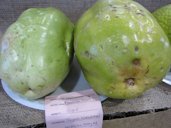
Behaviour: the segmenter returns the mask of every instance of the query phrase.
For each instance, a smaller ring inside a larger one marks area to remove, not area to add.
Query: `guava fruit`
[[[0,78],[8,84],[11,89],[25,97],[29,99],[37,99],[42,97],[54,91],[66,77],[69,71],[73,55],[73,29],[74,27],[70,20],[60,11],[54,8],[30,8],[22,13],[19,17],[16,22],[9,26],[2,38],[1,42],[0,51]]]
[[[169,58],[171,54],[171,47],[168,39],[166,35],[151,13],[146,9],[138,3],[131,0],[99,0],[89,9],[82,15],[77,24],[74,35],[74,47],[76,56],[79,63],[86,79],[89,83],[92,88],[98,93],[107,96],[111,98],[122,99],[127,99],[136,97],[141,95],[147,90],[157,85],[162,79],[166,74],[169,69],[169,65],[171,64],[171,60],[167,58]]]
[[[158,9],[153,12],[154,17],[156,18],[158,22],[161,26],[165,32],[168,37],[170,41],[171,44],[171,4],[167,4],[169,5],[166,5]]]

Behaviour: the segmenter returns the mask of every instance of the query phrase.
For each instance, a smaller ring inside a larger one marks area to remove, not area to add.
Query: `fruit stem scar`
[[[135,78],[127,78],[129,79],[125,79],[124,81],[127,85],[132,86],[136,85],[135,84]]]

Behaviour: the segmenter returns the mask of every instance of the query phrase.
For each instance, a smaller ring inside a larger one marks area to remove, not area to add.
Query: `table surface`
[[[126,117],[149,113],[153,112],[164,111],[171,108],[171,86],[168,85],[161,82],[157,87],[151,89],[146,92],[141,96],[134,99],[126,100],[122,100],[108,99],[102,102],[104,114],[104,120],[106,120]],[[45,7],[52,6],[60,9],[75,23],[84,11],[92,5],[96,0],[57,0],[59,1],[51,0],[53,1],[39,0],[34,1],[32,0],[25,0],[24,2],[17,0],[9,0],[5,1],[0,1],[0,33],[3,33],[10,24],[15,21],[22,11],[28,8],[33,7]],[[44,123],[45,119],[44,115],[44,111],[41,111],[26,107],[17,103],[9,98],[4,91],[0,85],[0,126],[3,126],[3,128],[11,128],[36,124]],[[151,11],[152,11],[161,6],[171,3],[171,0],[136,0],[139,2]]]

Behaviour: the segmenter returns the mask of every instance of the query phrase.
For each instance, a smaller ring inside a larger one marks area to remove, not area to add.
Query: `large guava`
[[[134,98],[140,95],[147,90],[157,85],[162,79],[166,74],[169,69],[169,66],[171,62],[170,58],[171,52],[171,47],[168,39],[164,32],[150,12],[146,10],[143,6],[131,0],[99,0],[87,11],[84,14],[80,19],[77,24],[75,32],[75,38],[74,45],[76,56],[81,67],[83,71],[85,77],[90,84],[94,90],[100,94],[113,98],[122,99]]]
[[[6,31],[1,41],[0,52],[0,75],[1,79],[5,81],[13,90],[19,93],[25,97],[29,99],[36,99],[44,96],[54,91],[60,84],[65,78],[69,71],[72,58],[73,54],[73,48],[72,44],[73,36],[73,25],[69,19],[60,11],[54,8],[30,8],[22,13],[19,17]]]

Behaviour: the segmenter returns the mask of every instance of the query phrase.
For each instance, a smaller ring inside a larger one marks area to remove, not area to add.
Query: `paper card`
[[[89,90],[82,91],[78,92],[75,92],[63,94],[56,96],[49,96],[45,98],[45,108],[46,124],[47,128],[102,128],[103,118],[103,114],[101,102],[98,95],[91,89]]]

